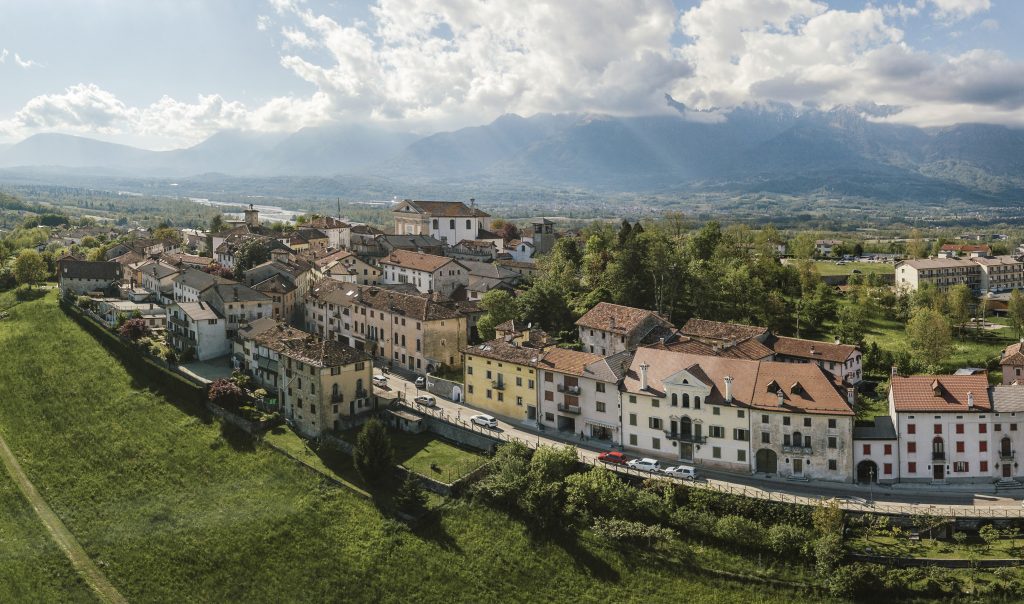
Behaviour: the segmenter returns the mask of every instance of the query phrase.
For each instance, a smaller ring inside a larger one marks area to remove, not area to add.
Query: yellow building
[[[463,349],[465,396],[468,404],[492,414],[515,420],[536,420],[538,395],[537,364],[546,347],[550,346],[548,336],[537,329],[517,335],[513,334]]]

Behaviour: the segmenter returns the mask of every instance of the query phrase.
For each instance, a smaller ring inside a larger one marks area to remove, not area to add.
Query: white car
[[[375,386],[382,388],[387,388],[388,386],[387,378],[383,375],[379,374],[375,374],[372,379]]]
[[[497,421],[494,417],[488,415],[482,414],[478,414],[480,415],[475,415],[470,418],[470,421],[475,424],[492,429],[498,428]]]
[[[690,466],[680,465],[666,468],[662,473],[668,476],[688,480],[694,480],[698,477],[696,469]]]
[[[654,459],[648,458],[639,458],[627,462],[627,466],[633,469],[650,472],[656,472],[661,469],[660,462]]]
[[[414,383],[416,388],[421,388],[421,389],[426,387],[426,381],[424,377],[422,376],[417,376]]]
[[[414,402],[422,406],[427,407],[436,407],[436,402],[435,398],[431,396],[426,396],[424,395],[415,397]]]

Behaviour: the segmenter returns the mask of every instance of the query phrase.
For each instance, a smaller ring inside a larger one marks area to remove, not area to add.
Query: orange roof
[[[552,348],[543,355],[538,364],[539,368],[552,370],[561,373],[579,376],[584,375],[584,370],[587,365],[600,361],[603,357],[596,354],[561,348]]]
[[[426,272],[433,272],[454,261],[452,258],[399,249],[395,249],[388,257],[382,259],[379,263],[403,267]]]
[[[1006,347],[1002,352],[1000,363],[1001,365],[1024,366],[1024,350],[1021,349],[1024,347],[1024,342],[1017,342]]]
[[[890,391],[896,412],[912,412],[916,411],[941,412],[990,411],[991,405],[988,394],[988,377],[986,372],[972,375],[936,375],[894,376],[891,380]],[[968,394],[973,394],[974,408],[968,408]]]
[[[667,324],[667,322],[652,311],[648,310],[604,302],[600,302],[576,321],[576,326],[624,334],[628,334],[642,325],[645,320],[652,316]]]
[[[774,352],[783,356],[806,359],[813,361],[818,360],[843,363],[858,350],[855,346],[780,336],[776,336],[768,342]]]

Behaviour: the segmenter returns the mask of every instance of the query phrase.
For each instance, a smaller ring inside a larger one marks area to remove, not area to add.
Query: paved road
[[[48,505],[28,478],[2,436],[0,436],[0,456],[6,469],[52,537],[77,571],[103,602],[120,604],[127,602],[92,560],[77,540]]]
[[[838,498],[847,500],[849,509],[869,509],[877,511],[917,511],[921,512],[1006,515],[1015,516],[1024,514],[1020,499],[1024,493],[1016,495],[976,493],[953,485],[940,489],[929,485],[913,486],[869,486],[844,483],[806,482],[776,479],[697,468],[705,479],[702,483],[713,488],[763,498],[809,502],[822,498]],[[589,463],[598,463],[597,457],[601,450],[611,449],[610,445],[591,440],[582,441],[578,436],[555,432],[549,429],[539,433],[534,422],[516,421],[499,417],[497,434],[535,444],[563,445],[568,443],[577,447],[582,459]],[[412,382],[392,373],[388,375],[389,389],[380,394],[394,396],[401,391],[409,402],[419,393],[430,394],[416,388]],[[481,411],[431,394],[448,417],[464,421]],[[677,465],[679,460],[668,458],[660,458],[669,465]],[[861,500],[874,503],[870,505],[859,505]],[[932,506],[941,506],[944,510],[937,510]]]

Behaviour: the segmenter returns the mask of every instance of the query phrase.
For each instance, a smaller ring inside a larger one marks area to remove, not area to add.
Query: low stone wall
[[[424,422],[428,431],[451,441],[483,451],[490,454],[501,441],[491,436],[472,431],[433,417],[425,416]]]
[[[235,426],[251,435],[259,435],[274,427],[284,423],[283,419],[279,414],[264,420],[251,420],[231,412],[213,403],[208,401],[206,407],[212,415],[231,425]]]
[[[427,391],[437,396],[456,402],[463,402],[465,389],[463,383],[448,380],[431,375],[427,375]]]

